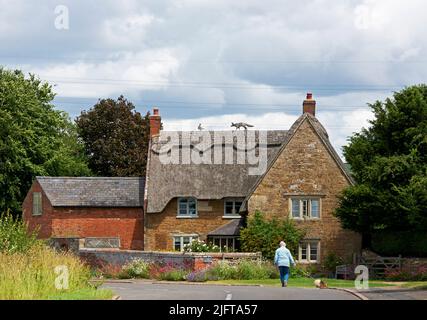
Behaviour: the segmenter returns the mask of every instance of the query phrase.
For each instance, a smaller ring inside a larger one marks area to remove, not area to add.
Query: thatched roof
[[[268,163],[267,170],[261,175],[249,175],[248,171],[251,166],[247,164],[201,164],[162,164],[160,158],[163,148],[168,142],[165,137],[174,134],[179,137],[181,142],[177,148],[181,150],[188,147],[200,152],[206,152],[210,146],[204,148],[188,140],[188,132],[162,132],[160,136],[152,138],[147,168],[147,177],[145,195],[147,202],[147,213],[161,212],[172,199],[178,197],[194,197],[198,199],[222,199],[228,197],[241,197],[246,199],[241,208],[241,212],[247,211],[246,202],[282,151],[303,122],[307,120],[321,140],[351,185],[354,183],[349,172],[329,141],[328,135],[325,129],[317,119],[309,113],[305,113],[298,118],[288,131],[280,130],[264,131],[267,135],[267,153]],[[236,135],[255,134],[255,141],[258,142],[261,131],[235,131]],[[217,144],[213,137],[214,132],[210,132],[212,136],[212,146]],[[237,151],[236,139],[232,144],[233,149]],[[226,144],[223,145],[222,153],[224,158]],[[256,143],[255,150],[260,147]]]
[[[171,134],[176,134],[180,139],[180,144],[176,147],[181,150],[189,146],[193,150],[204,152],[211,148],[221,146],[223,159],[225,158],[226,147],[234,149],[234,160],[237,153],[237,138],[230,143],[226,143],[215,141],[214,134],[220,135],[225,132],[211,132],[211,145],[204,147],[188,140],[188,132],[162,132],[160,137],[154,137],[151,143],[147,168],[146,194],[147,204],[147,213],[161,212],[171,199],[178,197],[194,197],[198,199],[221,199],[227,197],[245,197],[259,176],[249,174],[250,164],[237,164],[237,160],[230,164],[163,164],[160,160],[162,149],[167,143],[166,137]],[[275,130],[261,133],[267,135],[267,160],[272,159],[286,138],[288,132],[284,130]],[[234,131],[235,136],[255,134],[255,151],[259,148],[259,141],[260,131],[242,131]],[[214,160],[214,151],[211,156]]]
[[[145,179],[136,177],[47,177],[37,177],[36,179],[40,185],[53,207],[143,207],[144,191],[144,185]]]

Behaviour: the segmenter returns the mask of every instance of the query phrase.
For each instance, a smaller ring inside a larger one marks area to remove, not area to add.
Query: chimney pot
[[[303,103],[303,114],[306,113],[308,113],[312,115],[313,116],[315,116],[316,105],[316,101],[313,98],[313,97],[312,93],[307,93],[306,98]]]

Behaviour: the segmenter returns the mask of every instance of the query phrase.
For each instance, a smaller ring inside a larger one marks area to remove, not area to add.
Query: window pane
[[[311,200],[311,217],[316,218],[320,217],[319,216],[319,200],[315,199]]]
[[[310,260],[313,261],[317,261],[318,253],[318,244],[316,243],[310,243]]]
[[[233,205],[234,205],[232,201],[227,201],[225,205],[225,214],[232,215],[233,213]]]
[[[182,198],[178,200],[178,214],[181,215],[187,215],[188,213],[188,203],[187,199],[183,198]]]
[[[33,195],[33,215],[41,215],[42,213],[42,196],[40,192],[34,192]]]
[[[242,204],[242,202],[240,201],[236,201],[235,204],[234,208],[235,208],[234,212],[235,210],[234,214],[239,214],[240,208]]]
[[[181,237],[174,237],[174,250],[179,251],[181,251]]]
[[[307,243],[302,243],[300,244],[301,252],[301,259],[303,260],[307,260]]]
[[[307,217],[308,215],[308,200],[302,200],[302,211],[303,217]]]
[[[196,203],[195,199],[190,199],[189,202],[189,210],[188,214],[192,215],[196,215],[197,213],[196,207]]]
[[[190,237],[183,237],[183,245],[190,243]]]
[[[300,203],[299,199],[292,199],[292,217],[298,217],[296,218],[300,217],[300,214],[299,209],[300,211],[299,203]]]

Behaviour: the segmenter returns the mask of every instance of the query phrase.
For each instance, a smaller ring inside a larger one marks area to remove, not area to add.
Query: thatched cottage
[[[223,247],[239,250],[239,231],[248,215],[260,210],[268,216],[289,217],[308,230],[306,237],[299,245],[298,261],[308,263],[320,263],[329,252],[348,257],[361,250],[361,235],[342,229],[333,212],[337,205],[337,195],[347,186],[353,183],[351,176],[329,141],[327,132],[315,116],[316,102],[309,93],[303,104],[302,114],[288,130],[260,131],[256,130],[173,132],[162,131],[160,113],[156,108],[150,118],[151,135],[146,178],[65,178],[37,177],[23,204],[24,219],[34,228],[40,226],[42,237],[73,237],[94,247],[108,246],[123,249],[152,250],[180,250],[193,239],[207,240]]]

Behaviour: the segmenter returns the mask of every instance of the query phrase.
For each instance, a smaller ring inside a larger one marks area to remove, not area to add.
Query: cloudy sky
[[[287,129],[301,112],[301,104],[306,92],[312,92],[317,102],[317,115],[329,132],[332,142],[339,152],[347,137],[367,124],[371,115],[366,104],[385,97],[407,85],[427,82],[427,39],[426,34],[427,2],[420,0],[321,0],[305,1],[268,0],[260,1],[247,0],[105,1],[64,1],[0,0],[0,65],[35,73],[55,86],[57,108],[67,111],[73,119],[83,110],[88,109],[100,98],[124,96],[134,102],[139,112],[147,112],[154,104],[160,108],[165,129],[196,129],[199,122],[207,129],[229,128],[231,122],[243,121],[253,124],[259,129]],[[64,9],[68,10],[68,27]]]

